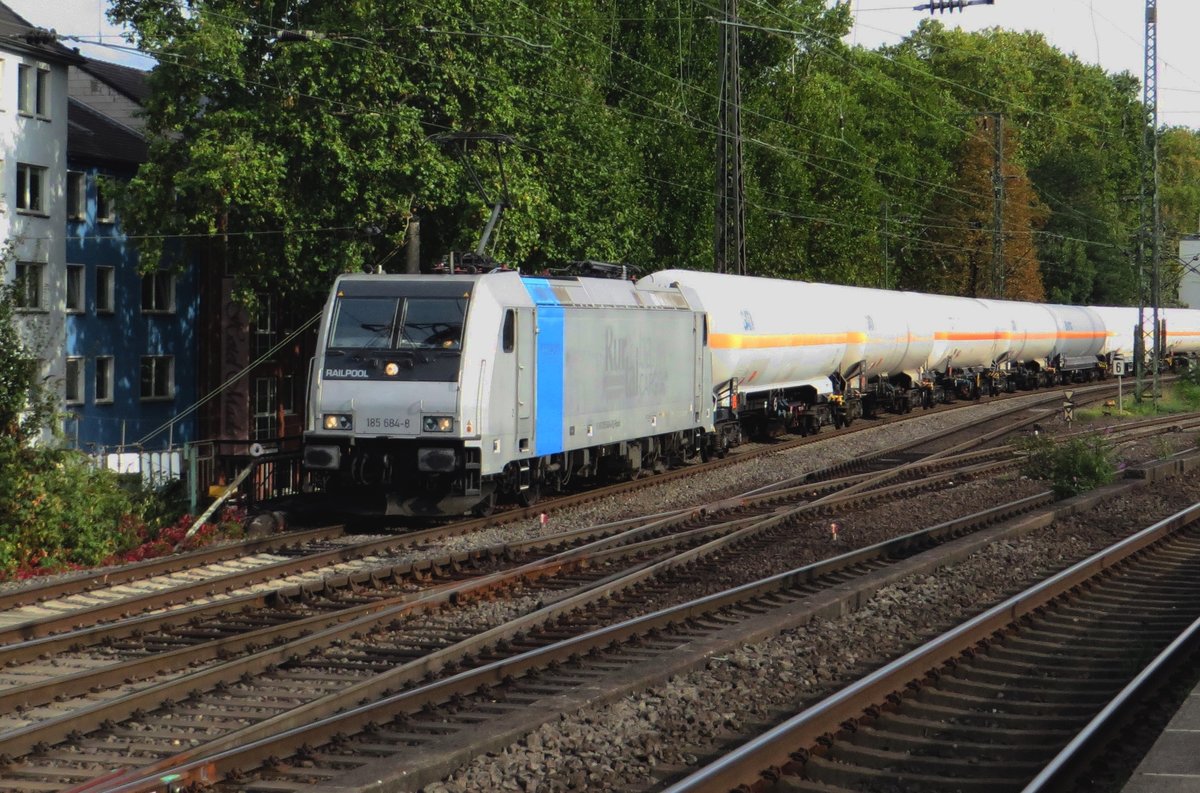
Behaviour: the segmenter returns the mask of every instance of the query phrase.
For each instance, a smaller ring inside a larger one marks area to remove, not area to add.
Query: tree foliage
[[[158,59],[147,111],[152,157],[129,186],[123,207],[132,232],[150,235],[186,235],[185,255],[203,241],[235,271],[244,295],[263,289],[321,294],[336,273],[378,266],[398,271],[409,222],[420,217],[424,268],[448,251],[472,249],[503,184],[510,202],[491,250],[497,258],[533,271],[578,257],[619,260],[647,267],[711,268],[720,29],[708,5],[677,0],[517,0],[429,0],[420,4],[386,0],[114,0],[112,16],[135,30],[135,43]],[[1003,117],[1005,296],[1067,302],[1130,303],[1138,293],[1132,254],[1137,233],[1142,117],[1137,80],[1129,74],[1112,74],[1056,50],[1037,33],[953,31],[927,19],[899,45],[872,50],[846,45],[850,4],[791,0],[743,6],[739,30],[749,269],[762,275],[979,294],[978,269],[992,258],[992,164],[986,139],[977,137],[981,113]],[[1170,233],[1190,228],[1200,209],[1200,141],[1192,130],[1171,129],[1162,132],[1164,217]],[[501,162],[477,158],[483,195],[469,182],[459,161],[431,137],[446,130],[512,134]],[[177,248],[146,240],[148,263]]]
[[[15,289],[14,285],[0,285],[0,438],[18,447],[24,447],[40,435],[42,428],[48,424],[54,412],[54,395],[40,377],[41,363],[38,357],[28,346],[17,325]]]

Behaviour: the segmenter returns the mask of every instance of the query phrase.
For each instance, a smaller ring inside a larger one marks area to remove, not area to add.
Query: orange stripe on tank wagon
[[[818,334],[769,334],[757,335],[735,334],[710,334],[709,341],[710,347],[721,349],[755,349],[762,348],[837,345],[849,343],[866,342],[868,338],[867,334],[858,332]]]
[[[1067,331],[1051,333],[1028,333],[1004,331],[989,333],[970,333],[936,332],[934,337],[939,340],[956,341],[1027,340],[1068,339],[1081,339],[1106,338],[1109,334],[1105,331]]]
[[[991,341],[1011,338],[1011,333],[1007,332],[959,333],[939,331],[934,334],[935,339],[949,341]]]

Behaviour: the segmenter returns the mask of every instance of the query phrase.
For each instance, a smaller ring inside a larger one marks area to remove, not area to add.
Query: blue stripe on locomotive
[[[562,452],[564,448],[563,425],[565,349],[564,344],[564,312],[547,279],[522,278],[523,283],[537,308],[536,363],[536,389],[534,418],[535,432],[535,453],[539,456]]]

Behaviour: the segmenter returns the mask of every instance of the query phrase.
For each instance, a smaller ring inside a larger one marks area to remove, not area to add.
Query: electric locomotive
[[[713,415],[704,313],[689,291],[605,278],[523,277],[514,271],[499,270],[475,275],[342,275],[335,283],[323,314],[310,381],[304,463],[321,485],[366,511],[393,515],[438,516],[488,511],[499,497],[532,504],[544,488],[559,490],[576,477],[629,476],[699,454]]]

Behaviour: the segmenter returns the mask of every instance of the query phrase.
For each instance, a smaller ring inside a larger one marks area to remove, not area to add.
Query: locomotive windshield
[[[459,349],[467,302],[465,298],[431,298],[355,297],[339,299],[329,343],[330,348],[391,350],[398,349]]]
[[[400,363],[401,371],[397,379],[424,380],[457,380],[463,329],[468,302],[467,297],[447,297],[345,296],[338,299],[330,329],[327,357],[349,356],[351,360],[382,364],[385,358]]]

